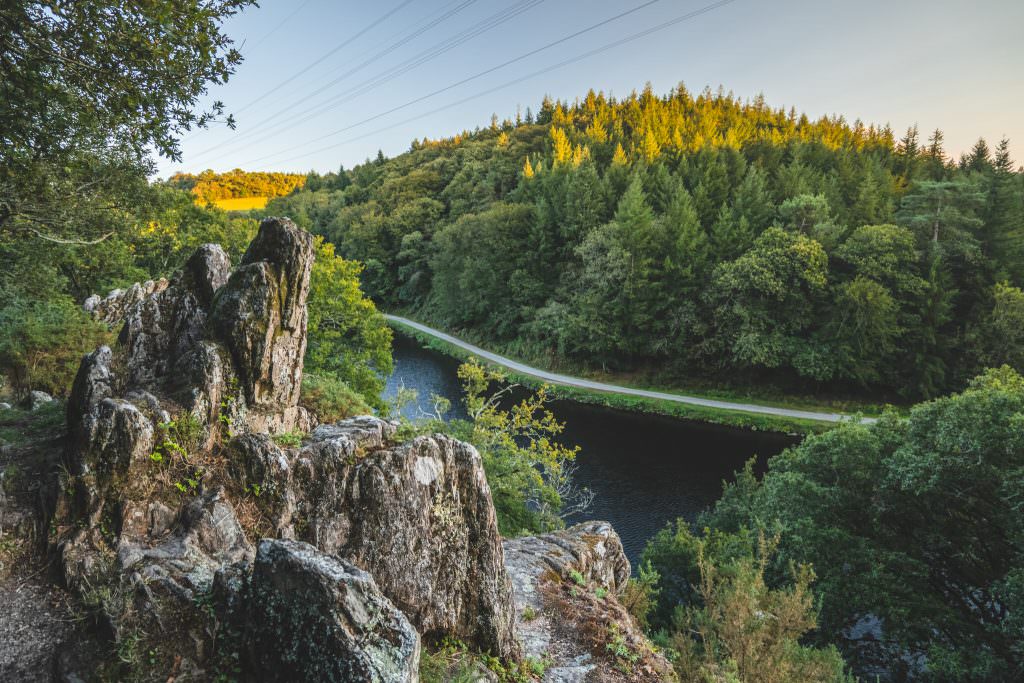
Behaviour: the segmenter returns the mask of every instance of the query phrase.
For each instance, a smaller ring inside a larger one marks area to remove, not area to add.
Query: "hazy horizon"
[[[211,89],[207,102],[220,99],[239,122],[234,132],[221,125],[184,136],[182,164],[159,159],[158,175],[165,177],[176,171],[229,170],[329,171],[352,166],[382,150],[389,157],[406,151],[414,138],[441,138],[488,125],[492,113],[503,119],[537,106],[545,95],[570,102],[592,89],[621,97],[650,83],[659,96],[682,82],[693,92],[720,86],[745,100],[763,94],[770,107],[795,108],[813,118],[831,114],[892,128],[897,138],[916,123],[923,143],[935,128],[943,129],[947,154],[956,158],[983,136],[993,149],[1001,137],[1009,137],[1017,166],[1024,134],[1024,88],[1018,87],[1024,58],[1015,34],[1024,21],[1024,3],[996,0],[971,6],[910,0],[903,3],[868,2],[841,6],[798,0],[772,5],[742,0],[720,3],[635,0],[628,5],[607,0],[589,2],[466,0],[449,1],[395,0],[373,5],[311,0],[285,3],[278,0],[250,9],[230,21],[226,28],[246,58],[228,84]],[[461,85],[449,86],[635,8],[639,10]],[[689,14],[693,16],[641,38],[553,69],[559,64]],[[491,28],[454,45],[467,31]],[[420,60],[448,46],[447,51],[417,65]]]

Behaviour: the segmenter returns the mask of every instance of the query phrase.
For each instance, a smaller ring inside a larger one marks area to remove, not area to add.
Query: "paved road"
[[[836,422],[852,419],[852,416],[839,413],[819,412],[709,399],[692,396],[631,388],[544,371],[485,350],[443,332],[402,317],[385,314],[386,319],[400,323],[452,344],[482,358],[505,367],[515,372],[537,378],[549,383],[607,392],[669,401],[726,410],[829,422]],[[876,422],[875,418],[860,418],[864,422]]]

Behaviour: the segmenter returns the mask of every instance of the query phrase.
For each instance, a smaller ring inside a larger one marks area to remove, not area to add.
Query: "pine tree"
[[[616,147],[616,148],[612,158],[612,166],[628,166],[628,159],[620,142]]]
[[[550,135],[552,143],[552,148],[553,160],[555,165],[565,163],[570,161],[572,156],[572,146],[564,130],[558,127],[552,127],[550,131]]]
[[[657,158],[660,153],[660,147],[654,134],[649,128],[644,135],[641,147],[641,152],[642,156],[648,163],[652,163]]]
[[[986,142],[983,138],[979,138],[969,154],[964,157],[961,161],[961,168],[966,171],[983,172],[990,172],[992,169],[991,155],[990,150]]]
[[[775,206],[767,190],[767,179],[764,172],[759,166],[750,165],[742,182],[737,189],[733,201],[734,220],[745,219],[749,228],[755,235],[759,234],[770,225],[775,216]]]
[[[527,179],[533,178],[535,174],[534,170],[530,161],[529,157],[526,157],[525,162],[523,168],[523,177]]]
[[[926,163],[927,175],[930,180],[941,180],[945,178],[947,161],[944,146],[944,135],[940,129],[936,129],[929,139],[929,145],[925,155]]]
[[[899,164],[897,168],[899,174],[902,178],[904,184],[908,184],[914,179],[915,175],[916,165],[920,151],[918,142],[919,134],[917,124],[907,129],[906,134],[897,147],[897,155],[899,160]]]

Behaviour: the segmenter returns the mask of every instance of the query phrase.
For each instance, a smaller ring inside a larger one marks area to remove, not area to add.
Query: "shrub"
[[[45,301],[33,301],[15,300],[0,310],[0,366],[16,397],[23,398],[33,389],[61,396],[67,393],[76,373],[83,354],[101,344],[109,342],[112,336],[105,326],[94,321],[68,298]]]
[[[384,378],[391,372],[393,363],[391,354],[392,332],[372,301],[362,294],[359,277],[362,267],[359,263],[335,256],[333,245],[317,237],[317,256],[312,268],[308,306],[309,317],[306,368],[315,373],[335,375],[363,397],[363,401],[378,409],[386,408],[381,396],[384,386]]]
[[[305,373],[302,381],[300,403],[317,415],[321,422],[333,422],[356,415],[368,414],[373,412],[360,395],[354,391],[344,382],[331,374]]]

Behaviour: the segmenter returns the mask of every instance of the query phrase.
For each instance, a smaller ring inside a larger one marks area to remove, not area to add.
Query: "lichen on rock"
[[[270,682],[303,680],[343,683],[417,683],[420,649],[419,635],[404,615],[380,591],[371,575],[346,561],[322,552],[307,543],[267,539],[260,543],[247,596],[247,627],[245,635],[248,650],[249,672],[255,680]]]

